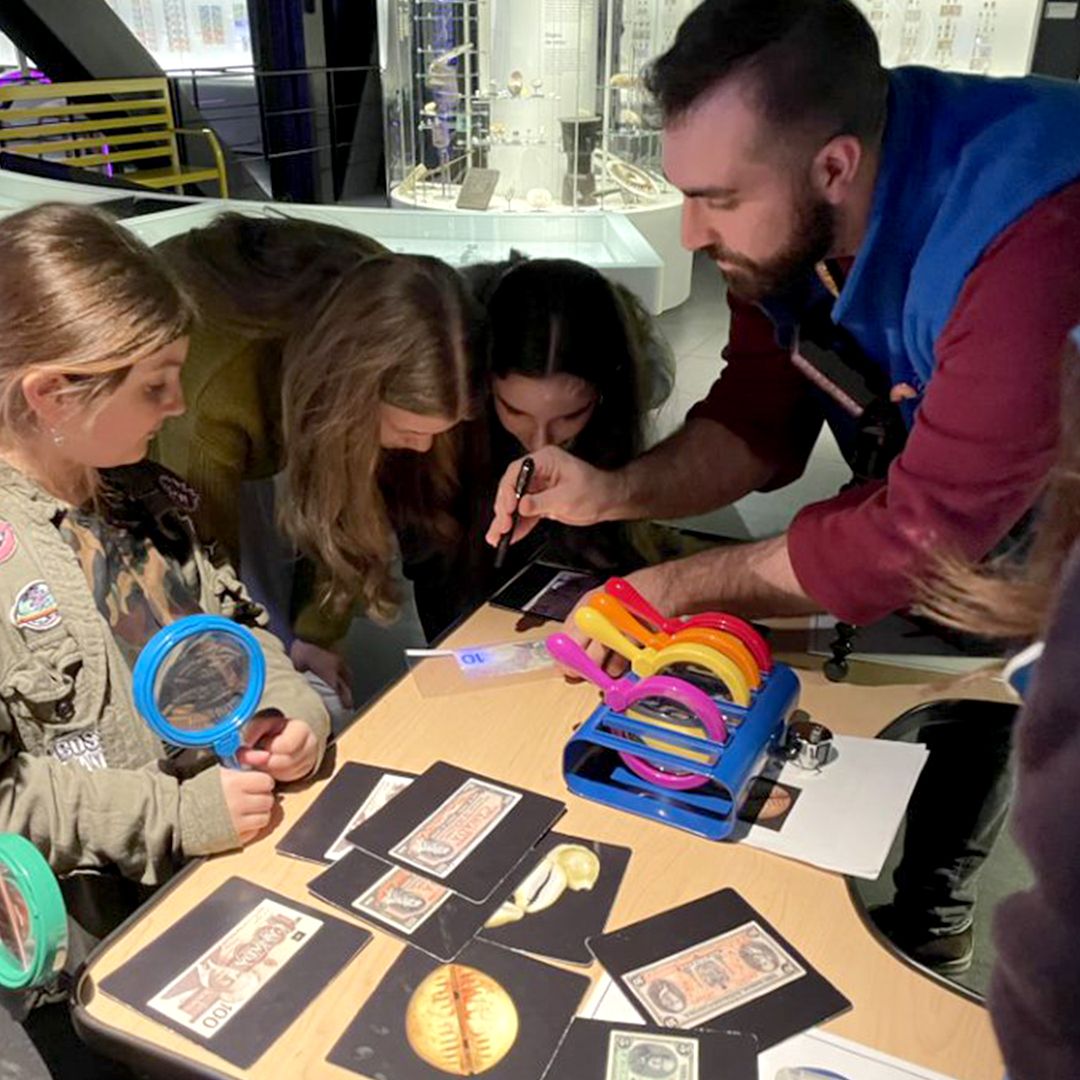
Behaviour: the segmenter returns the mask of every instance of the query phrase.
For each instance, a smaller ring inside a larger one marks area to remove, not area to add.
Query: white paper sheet
[[[890,1080],[954,1080],[944,1074],[916,1066],[848,1040],[817,1029],[811,1029],[763,1052],[758,1058],[759,1080]],[[643,1024],[642,1019],[621,989],[607,974],[603,974],[587,996],[578,1013],[581,1017],[623,1024]]]
[[[786,763],[774,778],[800,792],[778,832],[762,825],[738,824],[733,840],[843,874],[873,880],[879,876],[929,751],[918,744],[837,735],[833,740],[834,759],[815,774]]]

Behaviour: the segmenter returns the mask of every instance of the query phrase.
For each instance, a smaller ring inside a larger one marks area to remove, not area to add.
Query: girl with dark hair
[[[472,609],[541,552],[550,561],[604,572],[633,569],[662,556],[655,528],[611,522],[582,529],[547,522],[521,543],[512,546],[505,566],[496,572],[490,551],[482,542],[496,485],[505,468],[523,453],[558,444],[599,468],[616,469],[645,450],[647,413],[666,399],[674,379],[669,349],[634,295],[585,264],[567,259],[526,259],[515,253],[507,261],[470,267],[463,272],[488,316],[489,403],[484,416],[457,431],[462,447],[462,489],[457,511],[465,540],[451,548],[402,529],[406,574],[413,580],[418,610],[428,638],[435,637],[458,617]]]

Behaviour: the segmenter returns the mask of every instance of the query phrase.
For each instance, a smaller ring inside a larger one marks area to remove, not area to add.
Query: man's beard
[[[776,255],[766,261],[755,261],[717,245],[705,249],[714,261],[730,264],[721,270],[731,292],[744,301],[756,303],[768,298],[788,293],[801,284],[817,263],[827,257],[833,245],[835,233],[835,210],[827,201],[808,198],[798,203],[792,236],[787,246]]]

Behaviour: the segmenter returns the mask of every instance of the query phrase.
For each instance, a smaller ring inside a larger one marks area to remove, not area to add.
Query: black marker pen
[[[494,562],[495,569],[501,568],[505,560],[519,517],[521,499],[527,491],[530,480],[535,468],[535,463],[531,457],[526,457],[522,462],[515,484],[515,503],[512,513],[512,518],[509,530],[502,535],[497,546]]]

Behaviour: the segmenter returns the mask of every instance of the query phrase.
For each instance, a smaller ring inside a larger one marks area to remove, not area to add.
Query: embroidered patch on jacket
[[[191,513],[197,509],[200,501],[199,494],[194,488],[181,478],[170,474],[162,474],[158,479],[159,486],[170,499],[183,511]]]
[[[15,531],[12,525],[6,521],[0,520],[0,565],[12,557],[17,548],[17,539]]]
[[[55,758],[61,762],[77,764],[90,771],[108,768],[99,732],[92,730],[67,734],[53,740],[49,750]]]
[[[37,580],[28,584],[20,591],[12,608],[10,618],[13,625],[18,628],[39,631],[47,630],[61,623],[61,614],[51,590],[45,581]]]

